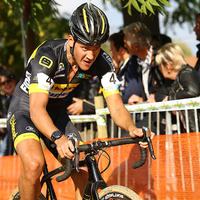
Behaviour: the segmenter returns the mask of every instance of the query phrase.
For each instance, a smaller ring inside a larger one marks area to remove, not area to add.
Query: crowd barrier
[[[110,167],[103,175],[108,184],[118,184],[126,186],[132,189],[144,199],[160,199],[186,199],[199,199],[200,191],[199,179],[200,173],[200,149],[199,126],[197,118],[197,110],[200,109],[200,97],[195,98],[155,103],[148,103],[133,105],[134,106],[125,105],[129,112],[133,114],[133,120],[135,120],[136,113],[149,114],[149,128],[151,125],[151,114],[156,113],[156,119],[160,121],[159,116],[160,112],[164,112],[166,115],[166,123],[165,135],[159,135],[159,127],[157,127],[157,134],[153,141],[154,149],[157,159],[152,161],[149,155],[148,160],[144,166],[135,170],[131,169],[131,163],[135,161],[132,159],[138,159],[138,151],[135,145],[116,147],[109,149],[110,154],[113,159]],[[22,168],[21,163],[18,156],[0,157],[0,200],[8,199],[11,192],[17,185],[17,178]],[[85,124],[87,125],[82,134],[83,141],[93,140],[96,138],[102,138],[98,131],[95,136],[93,131],[95,124],[98,126],[107,126],[106,117],[109,113],[108,108],[96,109],[96,115],[69,116],[74,124]],[[65,182],[61,183],[54,182],[57,193],[60,200],[65,199],[74,199],[73,187],[72,180],[70,179]],[[172,124],[172,111],[174,111],[178,123],[179,121],[179,110],[184,111],[186,118],[185,123],[186,133],[181,133],[180,127],[180,123]],[[189,129],[188,110],[194,110],[196,129],[196,131],[192,133]],[[55,159],[55,162],[49,162],[49,168],[52,169],[59,166],[59,164]],[[45,149],[45,155],[49,161],[53,160],[51,154]],[[6,119],[0,119],[0,125],[2,128],[6,123]],[[100,165],[102,170],[105,167],[106,163],[102,158]],[[91,124],[88,129],[88,123]],[[120,138],[120,130],[118,136]],[[114,137],[112,133],[110,137]]]
[[[108,185],[119,184],[127,187],[133,190],[145,200],[191,200],[198,200],[200,195],[200,186],[199,182],[200,174],[200,142],[199,133],[182,133],[184,134],[163,135],[155,136],[153,143],[155,153],[157,160],[152,160],[148,154],[148,160],[145,165],[137,169],[132,169],[130,164],[139,159],[139,150],[137,145],[129,145],[109,148],[108,151],[112,159],[110,167],[102,174]],[[8,156],[0,158],[0,200],[8,200],[11,193],[17,186],[17,180],[22,168],[21,162],[18,156]],[[74,186],[71,178],[63,182],[57,183],[54,177],[53,182],[57,196],[59,200],[74,200]],[[49,170],[54,169],[60,165],[47,149],[44,152],[47,162]],[[107,165],[108,161],[102,156],[99,164],[101,172]]]

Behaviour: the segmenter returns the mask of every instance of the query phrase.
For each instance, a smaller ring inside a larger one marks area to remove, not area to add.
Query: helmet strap
[[[74,42],[73,47],[70,47],[70,52],[74,60],[75,60],[74,53],[74,49],[76,41],[75,39]]]

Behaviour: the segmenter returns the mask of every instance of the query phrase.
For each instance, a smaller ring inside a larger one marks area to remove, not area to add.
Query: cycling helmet
[[[69,21],[70,30],[73,37],[74,37],[75,41],[78,40],[83,43],[86,44],[93,46],[97,46],[102,44],[106,42],[108,40],[109,34],[109,24],[106,16],[103,11],[91,3],[90,4],[84,3],[75,10],[72,15]]]

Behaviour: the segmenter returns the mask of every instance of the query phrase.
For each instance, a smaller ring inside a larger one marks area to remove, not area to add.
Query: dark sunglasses
[[[4,85],[9,83],[13,81],[12,80],[14,79],[10,78],[5,81],[0,83],[1,86],[5,86]]]

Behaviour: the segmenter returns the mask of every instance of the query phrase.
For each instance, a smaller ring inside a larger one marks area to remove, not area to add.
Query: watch
[[[55,140],[56,140],[62,137],[62,135],[64,135],[61,131],[57,130],[53,132],[51,136],[52,141],[55,142]]]

